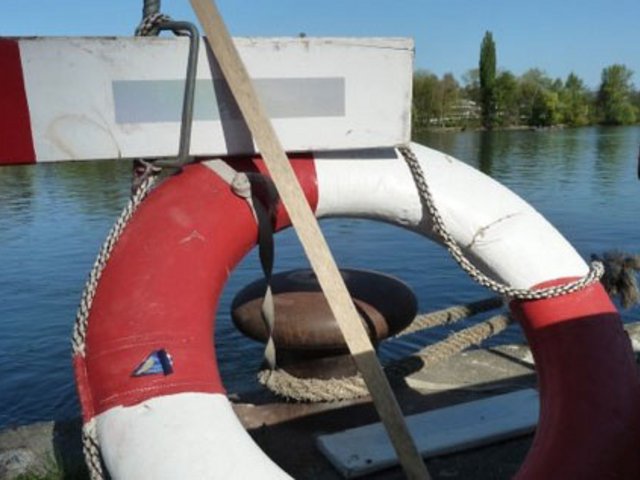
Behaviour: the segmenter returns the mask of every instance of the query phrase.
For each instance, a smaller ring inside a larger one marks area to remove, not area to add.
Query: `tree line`
[[[496,68],[496,49],[491,32],[486,32],[481,44],[478,68],[469,70],[463,77],[461,84],[450,72],[440,77],[427,71],[414,72],[413,93],[413,129],[445,127],[472,128],[482,127],[486,129],[520,127],[582,126],[595,124],[612,125],[622,125],[640,122],[640,90],[635,89],[632,82],[633,72],[624,65],[614,64],[602,69],[600,87],[595,91],[588,89],[583,80],[572,72],[564,79],[550,77],[543,71],[534,67],[518,77],[508,70]]]

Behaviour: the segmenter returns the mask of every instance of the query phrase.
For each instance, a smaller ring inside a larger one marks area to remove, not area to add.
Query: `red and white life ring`
[[[119,241],[100,280],[90,316],[86,342],[86,355],[74,358],[76,377],[85,422],[95,421],[104,461],[113,478],[212,478],[280,478],[287,477],[253,442],[234,414],[219,376],[214,347],[214,319],[219,295],[231,270],[255,244],[256,226],[251,210],[206,163],[189,166],[156,189],[142,204]],[[537,363],[541,396],[541,416],[534,443],[517,477],[521,479],[551,479],[640,478],[640,383],[633,353],[617,312],[600,284],[595,284],[575,293],[548,300],[512,302],[511,308],[522,323]],[[514,287],[525,288],[561,283],[584,275],[589,268],[567,241],[529,205],[500,184],[463,163],[436,151],[414,144],[413,149],[427,173],[434,197],[453,237],[484,271]],[[409,172],[394,149],[294,155],[292,163],[311,206],[319,217],[346,216],[381,220],[429,235],[431,230]],[[131,375],[150,354],[161,349],[172,357],[172,375]],[[265,170],[260,161],[233,161],[236,170]],[[277,214],[278,229],[290,224],[282,207]]]

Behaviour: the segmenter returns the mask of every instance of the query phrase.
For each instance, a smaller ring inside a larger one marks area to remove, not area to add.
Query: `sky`
[[[536,66],[552,77],[565,77],[573,71],[591,88],[598,88],[603,67],[619,62],[635,72],[633,82],[640,88],[640,0],[331,0],[218,0],[217,4],[232,34],[236,36],[294,36],[304,32],[307,36],[390,36],[413,37],[416,47],[415,68],[428,70],[440,76],[451,71],[459,81],[468,70],[477,67],[481,41],[486,31],[491,31],[496,45],[498,67],[519,75]],[[130,35],[140,19],[143,0],[0,0],[0,36]],[[188,0],[162,0],[162,11],[177,20],[189,20],[197,23]]]

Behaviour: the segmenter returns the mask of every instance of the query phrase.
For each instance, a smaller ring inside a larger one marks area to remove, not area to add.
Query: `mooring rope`
[[[364,381],[360,374],[341,378],[320,379],[314,378],[300,378],[292,375],[279,367],[278,369],[261,370],[258,374],[258,381],[276,395],[285,399],[301,402],[317,403],[356,399],[369,395],[369,391],[366,386]]]
[[[347,377],[324,379],[295,377],[282,369],[262,370],[258,373],[258,381],[275,394],[288,400],[313,403],[349,400],[360,398],[369,394],[363,379],[359,374]],[[480,344],[490,337],[503,331],[512,321],[508,315],[497,315],[487,320],[452,334],[446,339],[426,347],[411,355],[390,363],[383,368],[388,378],[393,381],[405,378],[408,375],[446,359],[472,346]]]
[[[504,300],[500,297],[491,297],[489,298],[465,304],[454,306],[428,313],[417,315],[413,321],[408,326],[393,337],[396,338],[419,331],[439,326],[451,324],[473,315],[495,309],[503,306]]]
[[[363,380],[359,375],[340,378],[322,379],[308,379],[296,377],[281,369],[272,370],[266,368],[258,373],[258,381],[264,386],[277,395],[290,400],[314,403],[357,399],[369,394]],[[390,363],[384,367],[385,372],[392,381],[404,378],[409,374],[441,361],[472,346],[481,344],[486,339],[501,332],[512,322],[508,315],[497,315],[485,321],[454,333],[446,339],[428,346],[409,356]],[[393,338],[398,338],[409,334],[439,326],[451,324],[478,313],[489,311],[503,306],[503,299],[498,296],[489,298],[428,313],[417,315],[410,325]]]
[[[477,346],[487,339],[502,332],[513,322],[509,315],[496,315],[482,322],[454,333],[444,340],[428,346],[413,354],[389,364],[385,369],[388,375],[397,378],[403,378],[412,373],[444,360],[473,346]]]

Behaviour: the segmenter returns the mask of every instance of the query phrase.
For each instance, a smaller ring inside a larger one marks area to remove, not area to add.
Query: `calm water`
[[[0,168],[0,423],[0,427],[46,419],[74,417],[78,412],[71,372],[69,338],[76,308],[86,276],[101,242],[128,196],[130,167],[127,163],[103,162],[88,164],[66,164]],[[634,252],[640,251],[640,226],[636,220],[640,203],[640,183],[636,175],[636,160],[640,138],[640,127],[606,129],[587,129],[541,132],[453,133],[424,136],[421,142],[460,158],[504,183],[539,209],[585,256],[614,248]],[[489,294],[466,278],[440,248],[412,233],[388,226],[364,221],[331,220],[322,224],[340,266],[371,268],[398,276],[413,286],[424,311],[485,297]],[[218,319],[217,340],[223,377],[229,390],[238,390],[250,383],[261,356],[261,346],[240,337],[233,329],[228,312],[233,293],[260,275],[256,255],[252,252],[235,272],[226,287]],[[276,271],[306,266],[292,231],[278,235]],[[640,308],[623,311],[625,321],[640,320]],[[519,327],[513,326],[502,340],[518,339]],[[431,341],[447,335],[450,331],[440,330],[430,336]],[[385,349],[383,355],[390,357],[393,349]]]

